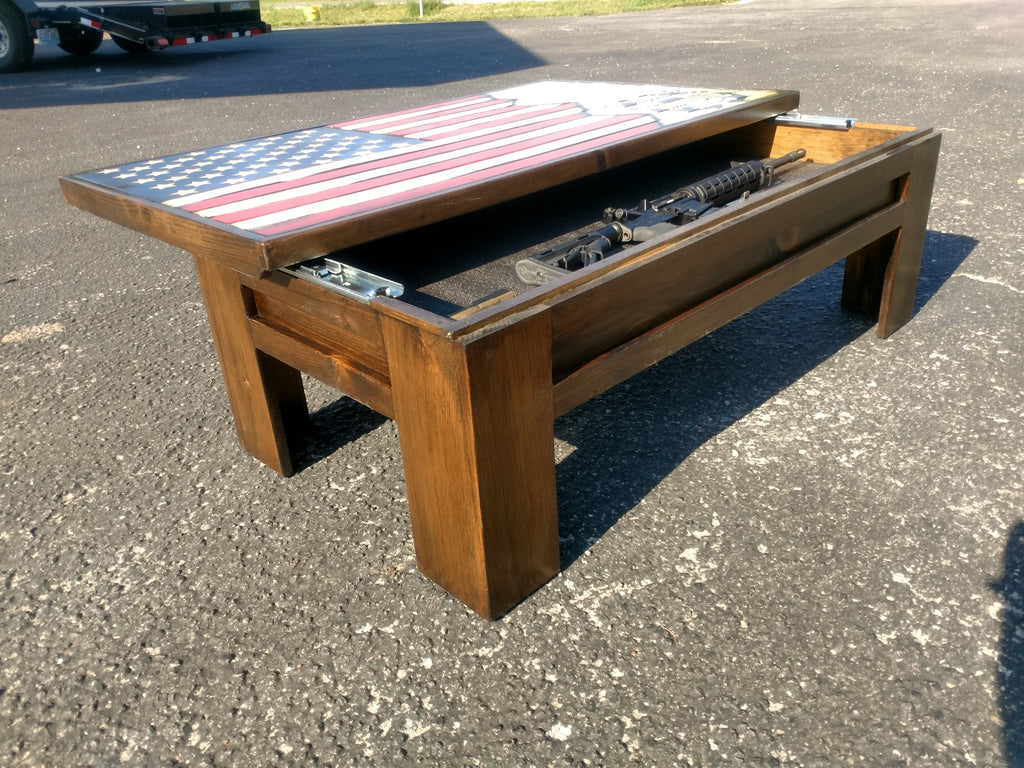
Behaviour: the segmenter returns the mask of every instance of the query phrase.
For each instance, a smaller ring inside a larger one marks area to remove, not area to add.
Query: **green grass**
[[[605,15],[626,12],[703,5],[720,5],[730,0],[547,0],[543,2],[501,2],[481,4],[446,4],[440,0],[423,0],[424,17],[420,17],[419,1],[374,3],[366,0],[350,2],[318,2],[311,0],[304,4],[262,2],[262,19],[276,28],[315,26],[338,26],[420,22],[482,21],[504,19],[568,16]],[[319,19],[308,10],[319,6]]]

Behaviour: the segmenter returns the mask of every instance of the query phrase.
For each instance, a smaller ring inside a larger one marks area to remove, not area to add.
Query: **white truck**
[[[149,4],[133,0],[0,0],[0,73],[17,71],[29,67],[36,43],[58,46],[71,54],[86,55],[96,51],[106,33],[126,52],[138,54],[179,45],[258,35],[270,32],[270,26],[261,20],[259,0],[173,0]]]

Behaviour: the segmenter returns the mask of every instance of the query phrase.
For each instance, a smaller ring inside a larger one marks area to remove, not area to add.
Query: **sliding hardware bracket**
[[[837,130],[848,130],[854,127],[856,120],[852,118],[842,117],[820,116],[804,115],[797,112],[789,112],[778,115],[774,119],[775,124]]]
[[[400,283],[378,276],[327,257],[323,257],[302,262],[282,269],[281,271],[367,304],[373,299],[380,296],[396,298],[402,295],[404,288]]]

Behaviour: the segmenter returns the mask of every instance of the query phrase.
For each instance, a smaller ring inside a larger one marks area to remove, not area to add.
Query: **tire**
[[[89,27],[78,25],[59,25],[58,29],[60,41],[58,46],[69,53],[76,55],[87,55],[93,53],[101,44],[103,37],[102,31]]]
[[[131,54],[137,55],[142,54],[149,53],[150,49],[145,44],[141,43],[114,35],[111,35],[112,39],[115,44],[123,50]]]
[[[4,0],[0,0],[0,73],[14,72],[26,68],[31,61],[34,51],[34,44],[32,35],[20,10]]]

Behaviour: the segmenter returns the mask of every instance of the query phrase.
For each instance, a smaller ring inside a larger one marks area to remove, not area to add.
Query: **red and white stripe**
[[[170,46],[176,46],[194,44],[202,42],[206,42],[215,41],[221,38],[216,34],[206,34],[199,37],[176,38],[170,41]]]
[[[276,234],[334,219],[407,202],[470,184],[496,179],[511,173],[626,140],[659,128],[654,118],[646,114],[591,115],[575,104],[518,105],[515,101],[476,96],[421,109],[406,110],[368,119],[335,124],[331,127],[418,139],[414,145],[354,158],[179,198],[168,204],[235,227],[263,234]]]

